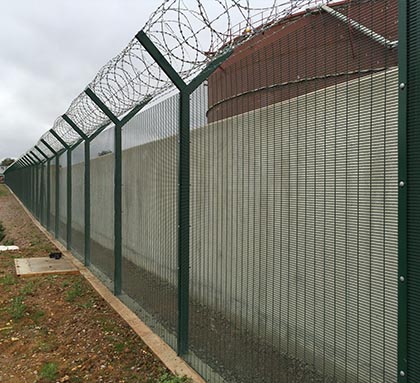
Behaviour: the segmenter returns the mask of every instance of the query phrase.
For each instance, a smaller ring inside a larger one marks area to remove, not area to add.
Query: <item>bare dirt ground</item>
[[[0,382],[144,382],[175,383],[187,382],[187,380],[172,376],[161,362],[134,332],[92,288],[81,275],[55,275],[19,278],[15,275],[14,258],[46,256],[57,249],[34,225],[4,185],[0,185],[0,244],[19,246],[20,250],[13,252],[0,252]]]

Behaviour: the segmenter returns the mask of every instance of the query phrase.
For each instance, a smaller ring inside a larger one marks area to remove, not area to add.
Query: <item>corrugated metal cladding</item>
[[[251,41],[210,79],[208,84],[210,125],[192,129],[191,166],[191,270],[190,341],[194,356],[189,361],[211,381],[251,382],[395,382],[397,378],[397,312],[398,210],[397,191],[398,75],[396,49],[386,48],[328,14],[318,11],[277,28],[278,34],[268,32],[256,42]],[[396,39],[397,1],[348,2],[337,9],[390,39]],[[238,94],[267,84],[283,84],[242,96]],[[213,108],[214,102],[237,95]],[[206,362],[209,367],[204,367],[198,359]]]
[[[281,101],[326,86],[332,85],[362,76],[368,71],[397,65],[397,48],[391,51],[383,45],[380,49],[377,43],[348,24],[321,10],[313,10],[304,14],[292,16],[269,29],[263,34],[238,47],[234,53],[209,79],[209,101],[208,118],[211,122]],[[398,40],[398,0],[361,0],[341,3],[330,7],[391,41]],[[300,87],[294,86],[288,87],[289,83],[305,82],[305,86]],[[259,93],[256,98],[254,92]]]

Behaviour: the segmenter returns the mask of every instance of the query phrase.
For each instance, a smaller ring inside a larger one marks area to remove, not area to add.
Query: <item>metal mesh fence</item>
[[[123,128],[123,191],[122,202],[123,206],[122,271],[123,278],[122,285],[123,291],[151,316],[148,322],[172,347],[176,348],[176,337],[178,316],[177,303],[178,294],[177,287],[177,190],[179,95],[176,94],[142,112]],[[165,329],[160,329],[157,324]]]
[[[399,176],[403,183],[399,208],[400,232],[399,230],[400,266],[401,276],[406,277],[407,287],[400,295],[399,326],[402,339],[407,339],[407,347],[399,345],[399,371],[406,372],[407,380],[414,382],[420,380],[420,366],[418,362],[420,358],[420,264],[420,197],[419,189],[420,183],[420,150],[419,111],[420,87],[418,74],[420,69],[419,51],[420,35],[420,4],[416,1],[401,3],[401,34],[407,33],[406,42],[401,48],[402,55],[400,74],[400,82],[406,85],[402,90],[400,113],[403,117],[400,121],[399,133],[400,170]],[[406,284],[400,280],[400,284]],[[406,140],[404,134],[407,134]]]
[[[72,248],[79,258],[82,258],[84,253],[84,179],[84,150],[83,145],[80,145],[72,151],[72,188],[71,192],[72,198]]]
[[[266,21],[247,23],[241,34],[219,35],[209,46],[222,42],[219,53],[196,51],[201,58],[188,62],[180,45],[169,53],[172,44],[159,42],[155,35],[157,25],[152,18],[146,35],[142,30],[126,49],[100,72],[86,92],[72,103],[68,114],[58,118],[53,128],[64,138],[61,143],[50,135],[43,136],[60,159],[59,179],[57,183],[55,161],[51,161],[49,186],[45,171],[26,165],[8,176],[8,182],[29,208],[44,222],[48,205],[52,232],[58,207],[58,236],[68,242],[66,222],[71,220],[71,247],[130,307],[209,382],[406,382],[405,374],[406,348],[405,296],[398,284],[404,282],[401,227],[401,181],[398,140],[404,108],[398,108],[405,85],[401,83],[397,0],[330,2],[305,10],[301,4],[276,20],[273,12]],[[106,86],[112,71],[124,70],[128,82],[115,95]],[[66,144],[72,149],[72,185],[67,185]],[[126,63],[125,58],[140,60],[143,69],[133,80],[135,62]],[[85,159],[83,146],[70,147],[79,140],[89,145],[90,157]],[[170,12],[170,4],[161,7],[154,17]],[[71,217],[66,216],[71,193]],[[191,49],[187,36],[180,40]]]
[[[192,187],[191,302],[190,331],[191,349],[212,368],[204,373],[240,382],[271,381],[354,381],[377,382],[392,381],[396,368],[397,324],[397,131],[398,72],[396,68],[396,51],[373,42],[361,33],[349,33],[347,25],[330,14],[315,14],[294,21],[294,25],[267,32],[258,42],[235,54],[209,80],[209,124],[192,131],[191,150]],[[344,5],[339,10],[391,39],[396,37],[396,3],[362,2],[349,9]],[[202,113],[206,111],[206,97],[202,96]]]
[[[55,232],[55,228],[56,206],[56,161],[52,159],[50,166],[50,220],[50,225],[49,230],[53,233]]]
[[[45,163],[41,165],[41,172],[40,177],[41,181],[40,190],[40,222],[45,226],[46,226],[47,216],[47,208],[46,210],[47,202],[47,166]]]
[[[90,183],[91,203],[90,207],[91,217],[91,234],[90,238],[91,258],[92,265],[109,280],[114,280],[114,226],[113,222],[114,196],[113,188],[114,182],[114,154],[113,129],[109,129],[104,131],[93,140],[91,144],[91,157],[90,161],[91,171]]]
[[[59,223],[58,227],[59,229],[58,234],[58,238],[64,245],[67,240],[67,154],[65,153],[59,157],[59,193],[58,197],[59,205],[59,214],[58,212]]]

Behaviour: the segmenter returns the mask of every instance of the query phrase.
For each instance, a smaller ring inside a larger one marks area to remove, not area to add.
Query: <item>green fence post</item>
[[[84,146],[84,161],[85,159],[84,168],[84,262],[85,266],[90,266],[91,262],[90,239],[90,235],[91,230],[90,225],[91,210],[90,195],[90,141],[85,139]]]
[[[151,97],[146,97],[145,100],[132,109],[121,121],[112,112],[99,98],[90,88],[86,88],[85,93],[110,120],[115,125],[114,150],[115,154],[114,159],[114,233],[114,295],[121,295],[122,275],[122,191],[122,127],[138,112],[150,101]],[[93,135],[90,138],[91,141],[94,137]]]
[[[59,171],[60,163],[59,158],[60,156],[57,152],[56,159],[55,180],[55,223],[54,228],[55,238],[58,239],[59,237],[59,212],[60,208],[59,203],[59,194],[60,184],[59,177],[60,173]]]
[[[35,215],[36,203],[36,193],[35,172],[36,164],[34,161],[31,167],[31,205],[30,203],[31,208],[31,212]]]
[[[27,170],[26,175],[27,173],[26,186],[25,188],[26,192],[26,205],[29,210],[33,209],[32,208],[31,202],[32,192],[32,178],[31,180],[32,174],[32,162],[30,162],[27,156],[26,158],[28,162]]]
[[[84,262],[85,266],[90,266],[90,142],[88,136],[65,114],[61,116],[72,128],[81,138],[84,142],[84,154],[85,158],[84,167]]]
[[[41,225],[45,225],[44,216],[44,195],[45,191],[44,182],[44,172],[45,172],[44,168],[45,168],[44,164],[45,162],[43,161],[40,166],[41,166],[40,177],[40,195],[39,199],[40,203],[40,215],[39,220],[41,224]]]
[[[70,250],[72,245],[72,151],[68,148],[67,153],[67,222],[66,226],[67,232],[67,242],[66,240],[67,249]]]
[[[178,89],[180,93],[179,148],[178,179],[178,239],[177,243],[178,267],[178,331],[177,352],[179,356],[188,353],[189,309],[190,249],[190,95],[198,86],[232,54],[232,50],[228,50],[219,56],[212,62],[197,76],[188,85],[184,81],[149,38],[143,31],[137,33],[136,38]]]
[[[407,46],[406,38],[407,18],[407,6],[405,0],[399,3],[399,11],[398,22],[399,26],[398,37],[398,52],[399,78],[400,90],[399,94],[398,137],[398,174],[399,181],[398,202],[398,271],[399,275],[398,294],[398,367],[397,378],[399,383],[407,382],[407,280],[407,228],[406,224],[407,218],[407,197],[406,192],[407,188],[405,184],[407,181],[407,161],[406,157],[407,153],[406,140],[407,110],[407,93],[406,89],[407,79]]]
[[[67,152],[67,191],[66,189],[67,197],[67,206],[66,239],[66,245],[67,249],[71,250],[71,202],[72,204],[71,197],[71,154],[69,145],[52,129],[50,129],[50,133],[61,143]],[[57,208],[57,203],[58,199],[56,198],[56,210]],[[57,193],[58,188],[56,186],[56,197]],[[57,174],[57,180],[59,175],[59,171]],[[70,215],[68,214],[70,210]],[[58,214],[55,215],[58,217]]]
[[[45,169],[44,163],[49,161],[49,157],[36,145],[35,147],[38,151],[45,159],[46,160],[41,163],[41,170],[40,191],[40,220],[41,224],[43,224],[44,206],[44,195],[45,191],[44,182],[44,173]]]
[[[47,213],[46,211],[47,217],[47,230],[50,231],[51,229],[50,214],[51,216],[51,161],[52,158],[47,161]],[[57,152],[43,139],[39,140],[54,154],[52,155],[57,155]]]
[[[42,162],[42,160],[35,153],[31,151],[31,152],[35,158],[36,158],[37,162],[35,165],[35,211],[34,215],[38,218],[38,221],[40,221],[40,173],[40,166]]]
[[[50,176],[51,168],[51,160],[50,158],[47,162],[47,186],[46,207],[46,227],[49,232],[51,228],[50,216],[51,212],[51,174]]]
[[[26,200],[26,205],[30,212],[31,210],[32,212],[32,161],[30,161],[28,160],[29,156],[27,156],[28,163],[27,174],[27,180],[26,187],[27,193],[26,191],[26,196],[27,202]]]
[[[21,173],[21,195],[20,197],[25,206],[27,206],[26,199],[25,201],[26,195],[25,195],[27,187],[26,189],[25,185],[26,187],[27,177],[27,164],[25,161],[24,156],[22,156],[20,160],[22,164],[23,167]],[[20,178],[18,177],[17,177],[18,179]]]
[[[399,153],[398,160],[399,193],[398,206],[398,230],[399,280],[398,353],[398,383],[404,382],[415,383],[420,382],[420,239],[420,117],[419,109],[420,95],[420,80],[419,76],[420,66],[420,6],[417,0],[399,1],[398,31],[399,51],[398,63],[399,71],[399,94],[398,149]]]
[[[30,197],[30,208],[32,213],[34,214],[35,208],[35,171],[36,161],[31,157],[29,153],[28,152],[28,156],[32,159],[32,163],[30,169],[31,169],[30,176],[30,188],[31,192]]]
[[[30,164],[26,157],[26,155],[25,154],[22,158],[23,163],[24,161],[25,166],[23,176],[24,176],[22,189],[22,196],[24,205],[29,208],[28,198],[29,192],[29,168]]]
[[[33,158],[34,162],[34,163],[32,171],[32,212],[35,217],[37,217],[38,207],[38,162],[40,162],[40,160],[31,150],[28,154]]]
[[[35,217],[39,220],[38,212],[39,206],[38,202],[39,194],[38,186],[39,182],[38,172],[39,168],[39,164],[37,163],[35,163],[34,168],[34,174],[33,172],[34,178],[34,197],[33,195],[34,203],[34,209],[33,213]]]
[[[120,121],[96,95],[91,89],[87,88],[85,92],[88,96],[107,116],[115,125],[114,152],[115,152],[114,161],[114,295],[121,295],[121,290],[122,278],[121,274],[122,260],[122,178],[122,163],[121,132],[121,126]]]
[[[34,170],[34,161],[32,157],[31,157],[28,152],[27,156],[30,160],[30,164],[29,169],[30,167],[29,176],[29,184],[28,191],[29,189],[28,198],[29,199],[28,206],[30,211],[33,212],[34,204],[33,205],[34,188],[33,184],[34,178],[33,174]]]

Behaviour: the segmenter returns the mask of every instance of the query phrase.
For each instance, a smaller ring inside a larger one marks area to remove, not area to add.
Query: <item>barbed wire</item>
[[[38,142],[37,145],[41,145],[42,141],[41,140],[42,139],[57,152],[64,148],[62,144],[48,131],[42,135],[41,138]]]
[[[39,140],[37,144],[37,147],[48,157],[50,157],[54,155],[54,154],[43,142]]]
[[[184,81],[190,79],[219,55],[229,48],[234,48],[290,15],[320,2],[315,0],[292,0],[286,1],[272,0],[268,6],[251,7],[252,0],[166,0],[150,17],[142,29]],[[133,38],[121,52],[102,67],[88,86],[118,118],[146,99],[163,93],[173,86],[169,79],[137,39]],[[83,91],[73,101],[65,113],[88,137],[105,124],[110,122],[108,118]],[[53,125],[53,130],[70,146],[81,138],[60,116]],[[41,137],[55,149],[61,150],[63,146],[48,132]]]

